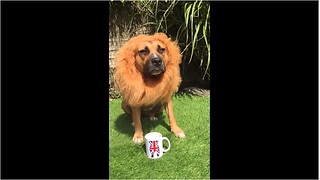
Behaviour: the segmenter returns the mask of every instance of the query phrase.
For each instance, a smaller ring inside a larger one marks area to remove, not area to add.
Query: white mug
[[[169,151],[170,147],[170,142],[168,138],[166,137],[162,137],[162,134],[157,132],[152,132],[145,135],[146,151],[148,158],[152,159],[156,159],[162,157],[163,153]],[[168,148],[166,149],[163,148],[163,140],[166,140],[168,143]]]

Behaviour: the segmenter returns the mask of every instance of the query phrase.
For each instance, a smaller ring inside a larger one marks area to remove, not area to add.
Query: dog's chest
[[[162,103],[157,103],[159,104],[146,105],[141,107],[141,111],[150,111],[155,110],[153,109],[160,107],[158,106],[162,106]]]

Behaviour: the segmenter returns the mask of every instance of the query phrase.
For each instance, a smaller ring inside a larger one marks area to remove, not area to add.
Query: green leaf
[[[202,25],[202,19],[196,27],[195,33],[194,36],[192,43],[191,54],[189,62],[190,63],[193,57],[193,54],[196,46],[196,42],[198,35],[198,33],[200,29],[201,23]]]

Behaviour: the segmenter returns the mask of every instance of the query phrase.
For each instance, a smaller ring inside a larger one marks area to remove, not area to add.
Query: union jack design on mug
[[[160,150],[157,139],[156,141],[149,141],[149,148],[151,155],[151,157],[154,157],[155,153],[157,156],[160,156]]]

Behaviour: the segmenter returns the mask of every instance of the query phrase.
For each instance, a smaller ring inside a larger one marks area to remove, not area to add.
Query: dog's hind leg
[[[130,116],[132,121],[132,126],[134,126],[134,123],[132,117],[132,111],[129,105],[123,101],[122,102],[121,106],[127,116],[128,114],[129,118]]]
[[[155,121],[159,119],[156,117],[155,116],[163,111],[163,105],[159,103],[160,104],[158,104],[152,108],[148,110],[143,111],[143,115],[144,114],[149,117],[150,121]]]
[[[132,111],[129,105],[124,101],[123,100],[121,106],[124,111],[128,116],[132,117]]]

